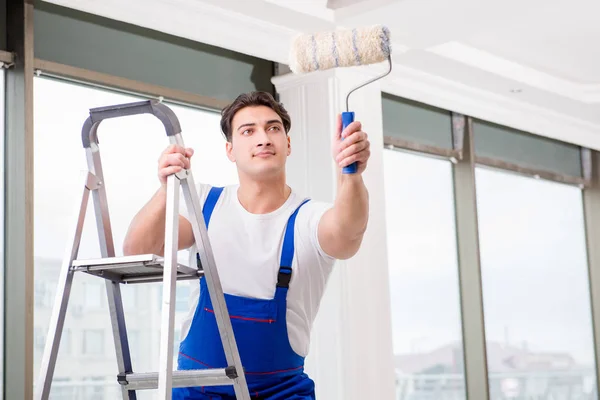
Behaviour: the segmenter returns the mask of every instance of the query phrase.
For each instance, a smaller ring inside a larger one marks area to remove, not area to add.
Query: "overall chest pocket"
[[[230,318],[232,322],[237,321],[242,321],[271,324],[276,323],[278,319],[277,310],[278,308],[275,300],[269,300],[246,298],[225,294],[225,299]],[[215,312],[209,301],[204,308],[204,312],[213,313]]]

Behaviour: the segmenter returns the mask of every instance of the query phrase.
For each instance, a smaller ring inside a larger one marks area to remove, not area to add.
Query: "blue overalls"
[[[228,294],[224,294],[251,397],[268,400],[302,400],[315,399],[314,383],[304,372],[304,358],[293,351],[289,342],[286,321],[287,300],[286,299],[292,272],[292,263],[294,252],[294,229],[296,216],[301,206],[309,200],[305,200],[288,219],[282,247],[280,266],[277,285],[274,298],[270,300],[247,298]],[[227,364],[205,278],[200,279],[201,295],[188,333],[180,345],[178,363],[178,370],[217,368],[226,368]],[[233,385],[182,388],[173,388],[173,400],[211,399],[216,400],[235,399]],[[212,214],[223,188],[212,187],[203,207],[203,214],[207,228]]]

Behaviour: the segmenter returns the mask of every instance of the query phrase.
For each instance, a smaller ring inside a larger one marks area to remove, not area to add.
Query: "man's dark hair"
[[[269,92],[256,91],[239,95],[233,102],[222,110],[221,127],[221,129],[227,140],[227,141],[231,142],[233,129],[231,125],[234,117],[237,112],[243,108],[250,106],[266,106],[270,108],[278,114],[282,121],[286,134],[288,133],[291,127],[291,120],[289,114],[281,103],[277,102]]]

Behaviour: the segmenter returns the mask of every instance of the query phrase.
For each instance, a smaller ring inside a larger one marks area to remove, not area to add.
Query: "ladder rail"
[[[96,187],[97,181],[91,173],[87,171],[82,178],[83,188],[79,203],[80,207],[73,217],[73,227],[70,232],[68,238],[58,280],[58,284],[51,316],[39,374],[36,386],[35,400],[47,399],[49,396],[62,334],[63,330],[70,292],[72,287],[73,273],[71,269],[71,265],[73,261],[77,256],[81,239],[90,191]]]
[[[101,256],[102,258],[115,257],[114,243],[109,213],[108,202],[101,161],[99,146],[96,142],[85,148],[87,158],[88,170],[98,178],[98,186],[92,193]],[[107,280],[105,282],[112,331],[114,340],[116,359],[119,373],[133,373],[124,312],[120,287],[118,282]],[[137,400],[136,393],[122,388],[122,394],[123,400]],[[94,125],[96,130],[99,122]]]
[[[148,113],[153,115],[162,122],[168,137],[170,137],[181,133],[181,127],[178,119],[174,112],[167,106],[154,100],[147,100],[145,101],[122,104],[104,107],[92,108],[89,113],[90,115],[83,124],[82,133],[82,143],[84,148],[88,148],[94,145],[98,145],[97,129],[101,122],[106,119],[143,114]]]
[[[166,218],[165,225],[164,260],[161,324],[161,331],[159,357],[158,395],[160,399],[170,400],[172,396],[173,357],[174,325],[176,282],[179,223],[179,215],[178,211],[180,183],[177,175],[170,175],[167,179]],[[181,136],[178,134],[169,138],[176,138]]]
[[[154,100],[145,101],[100,107],[91,109],[82,129],[82,143],[86,153],[88,168],[100,181],[100,186],[93,193],[94,204],[101,254],[102,258],[115,257],[115,252],[107,199],[97,134],[100,123],[106,119],[149,113],[158,118],[163,124],[168,137],[180,136],[181,129],[178,119],[173,111],[168,107]],[[117,362],[120,375],[133,372],[120,286],[118,282],[106,280],[106,287]],[[170,306],[174,301],[174,279],[169,278],[175,273],[174,262],[167,257],[165,263],[163,284],[168,285],[167,290],[163,292],[163,304],[167,300],[167,309],[163,308],[163,314],[167,311],[167,320],[174,311],[174,305]],[[168,391],[170,379],[170,373],[163,373],[161,378],[162,384],[159,391],[164,392]],[[136,400],[136,392],[122,388],[122,395],[124,400]],[[165,362],[172,366],[172,361],[166,360],[163,354],[165,346],[161,338],[161,362]],[[170,337],[172,344],[172,333],[166,333],[167,341]],[[175,176],[170,176],[168,180],[174,184]],[[170,399],[170,394],[165,394],[166,398]],[[161,331],[161,337],[166,335]],[[166,295],[172,299],[165,299]]]
[[[226,305],[222,287],[208,236],[207,228],[202,214],[198,195],[191,170],[187,174],[186,178],[181,181],[184,196],[189,215],[196,218],[189,218],[198,250],[212,304],[226,359],[228,365],[236,367],[237,378],[235,380],[234,388],[237,399],[250,400],[246,379],[233,330],[228,310]]]

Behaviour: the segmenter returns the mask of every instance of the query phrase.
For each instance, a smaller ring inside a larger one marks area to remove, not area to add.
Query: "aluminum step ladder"
[[[36,390],[36,399],[48,400],[74,274],[84,273],[105,279],[118,368],[117,380],[120,385],[123,399],[136,400],[136,390],[158,389],[159,399],[171,399],[172,387],[233,385],[237,399],[249,400],[250,396],[244,372],[207,233],[191,171],[185,170],[167,178],[167,189],[165,237],[165,255],[161,256],[151,254],[119,257],[115,257],[114,246],[97,135],[98,127],[102,120],[148,113],[154,115],[163,123],[170,143],[184,146],[179,121],[171,109],[157,100],[144,101],[91,109],[82,129],[82,140],[88,162],[88,170],[82,178],[82,190],[79,207],[68,240],[58,282],[58,286]],[[173,371],[173,347],[176,280],[196,279],[205,276],[228,366],[224,368],[178,371]],[[120,288],[121,284],[157,282],[163,282],[159,362],[160,368],[158,372],[133,372]],[[196,267],[180,265],[177,260],[180,184],[186,203],[200,260]],[[100,245],[101,259],[78,260],[77,257],[90,193],[92,194]]]

